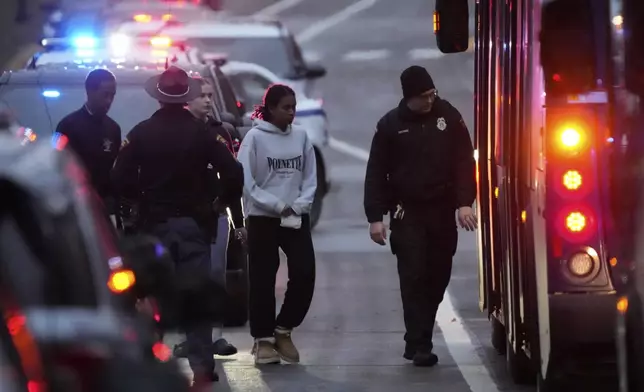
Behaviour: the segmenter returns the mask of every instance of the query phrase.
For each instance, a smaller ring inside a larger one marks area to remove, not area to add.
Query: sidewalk
[[[27,0],[30,18],[23,24],[19,24],[15,22],[18,0],[0,0],[0,72],[9,69],[21,68],[39,47],[38,43],[46,15],[40,9],[41,0]]]

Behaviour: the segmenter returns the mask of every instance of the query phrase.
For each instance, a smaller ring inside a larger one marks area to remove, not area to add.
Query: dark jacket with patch
[[[240,165],[230,153],[224,143],[220,142],[214,132],[210,132],[203,123],[198,122],[190,112],[180,107],[166,107],[158,110],[148,119],[135,126],[124,141],[112,172],[112,178],[115,189],[121,197],[132,200],[140,200],[149,205],[163,205],[173,208],[189,210],[194,207],[202,205],[210,206],[212,199],[210,184],[209,164],[219,175],[225,200],[232,200],[241,198],[243,183],[243,171]]]
[[[447,101],[437,98],[431,111],[426,114],[418,114],[411,111],[403,101],[379,120],[372,143],[367,167],[364,194],[364,207],[369,223],[378,222],[399,203],[406,207],[440,206],[444,208],[456,208],[472,205],[476,197],[475,166],[472,144],[468,130],[459,111]]]
[[[90,114],[86,108],[82,107],[63,118],[56,127],[57,137],[64,135],[67,139],[67,146],[74,151],[91,177],[92,185],[102,199],[112,195],[110,183],[110,172],[118,153],[121,140],[121,129],[117,123],[108,116],[98,116]]]

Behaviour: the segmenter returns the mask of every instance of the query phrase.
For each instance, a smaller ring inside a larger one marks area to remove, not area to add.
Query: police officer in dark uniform
[[[370,228],[371,240],[385,246],[387,236],[383,216],[390,212],[391,248],[397,258],[406,332],[404,357],[418,366],[434,366],[439,358],[433,353],[432,333],[438,308],[450,280],[453,256],[456,250],[458,234],[454,214],[457,209],[459,224],[468,230],[475,230],[477,221],[471,207],[475,199],[475,165],[470,135],[460,113],[447,101],[439,97],[432,78],[422,66],[410,66],[401,75],[403,98],[398,105],[379,120],[372,144],[366,172],[364,205]]]
[[[85,86],[87,98],[86,102],[82,107],[63,118],[57,125],[54,140],[56,146],[66,146],[74,151],[89,174],[94,188],[105,204],[109,213],[113,214],[115,210],[114,196],[110,186],[110,173],[117,155],[121,141],[121,128],[108,114],[116,94],[116,77],[108,70],[99,68],[91,71],[86,77]]]
[[[142,230],[159,237],[170,252],[176,264],[176,273],[187,272],[193,276],[210,277],[210,245],[216,222],[212,207],[209,166],[219,173],[225,200],[235,200],[241,197],[243,182],[243,169],[223,143],[188,111],[184,108],[185,104],[201,95],[201,84],[178,67],[170,67],[160,75],[153,77],[144,86],[149,95],[160,102],[161,108],[148,119],[135,126],[124,140],[112,173],[113,182],[120,196],[139,203],[140,226]],[[188,349],[188,359],[194,374],[194,385],[198,386],[218,380],[212,353],[212,323],[203,323],[191,326],[186,332]],[[203,303],[189,304],[197,309],[207,307],[212,298],[199,297]]]

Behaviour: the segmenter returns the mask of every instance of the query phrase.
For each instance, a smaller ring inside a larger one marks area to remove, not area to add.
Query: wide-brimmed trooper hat
[[[197,80],[189,76],[185,70],[175,66],[171,66],[160,74],[154,76],[147,80],[144,87],[146,92],[154,99],[163,103],[187,103],[199,97],[202,92],[201,83]]]

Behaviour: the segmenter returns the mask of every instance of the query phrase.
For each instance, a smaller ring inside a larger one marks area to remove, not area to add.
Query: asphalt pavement
[[[252,341],[246,328],[226,331],[225,336],[241,350],[236,356],[220,359],[222,379],[214,391],[263,391],[297,392],[310,391],[355,392],[425,391],[462,392],[533,391],[534,387],[515,387],[508,379],[505,369],[505,358],[496,354],[491,347],[489,321],[478,309],[478,288],[475,235],[461,231],[449,292],[441,306],[435,334],[435,350],[441,362],[434,368],[416,368],[402,358],[404,329],[395,259],[388,249],[370,242],[362,206],[364,173],[368,151],[376,123],[383,114],[397,104],[401,96],[399,76],[404,67],[414,64],[425,66],[433,76],[440,95],[459,109],[471,128],[473,113],[473,53],[443,55],[437,50],[432,30],[433,1],[425,0],[280,0],[229,0],[225,7],[230,13],[274,15],[296,34],[306,56],[327,66],[328,76],[316,83],[330,117],[332,142],[325,155],[334,189],[325,201],[322,219],[314,234],[318,273],[314,300],[307,319],[292,335],[302,355],[301,365],[254,367],[250,353]],[[282,296],[286,286],[286,267],[282,265],[278,281],[278,297]]]

